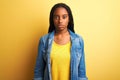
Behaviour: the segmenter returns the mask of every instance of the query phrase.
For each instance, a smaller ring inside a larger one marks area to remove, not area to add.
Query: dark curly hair
[[[62,7],[66,9],[68,13],[69,17],[68,29],[69,29],[73,32],[75,33],[74,28],[74,23],[73,19],[72,12],[69,6],[64,3],[58,3],[54,5],[51,10],[49,20],[49,28],[48,33],[53,31],[54,29],[55,31],[55,28],[53,20],[53,16],[54,12],[56,9],[57,8]]]

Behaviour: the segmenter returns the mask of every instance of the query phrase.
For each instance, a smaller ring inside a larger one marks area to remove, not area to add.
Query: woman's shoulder
[[[77,38],[81,38],[83,37],[79,34],[75,33],[75,35]]]
[[[49,33],[42,35],[39,40],[41,40],[46,41],[48,37]]]
[[[69,29],[70,34],[73,38],[82,39],[83,39],[81,35],[73,32],[70,30]]]
[[[74,33],[73,32],[73,36],[78,39],[83,40],[83,38],[80,34]]]

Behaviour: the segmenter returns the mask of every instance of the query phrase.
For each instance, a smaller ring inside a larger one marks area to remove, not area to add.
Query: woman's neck
[[[55,32],[54,41],[58,44],[65,44],[69,42],[70,40],[70,35],[68,30],[65,31],[63,32],[64,31],[60,32]]]

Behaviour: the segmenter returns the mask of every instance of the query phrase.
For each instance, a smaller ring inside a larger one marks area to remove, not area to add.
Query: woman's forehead
[[[60,7],[56,8],[53,14],[54,15],[64,14],[68,14],[67,10],[63,7]]]

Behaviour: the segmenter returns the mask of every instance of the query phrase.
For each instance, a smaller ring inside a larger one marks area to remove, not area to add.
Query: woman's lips
[[[64,27],[64,25],[58,25],[58,27]]]

